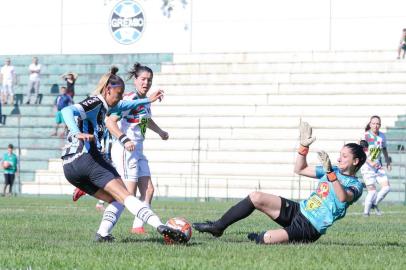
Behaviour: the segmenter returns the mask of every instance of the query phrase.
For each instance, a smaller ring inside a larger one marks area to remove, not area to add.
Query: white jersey
[[[367,159],[372,161],[380,165],[379,167],[373,167],[366,162],[361,168],[361,172],[366,185],[373,185],[377,182],[380,183],[384,182],[388,182],[388,178],[386,172],[382,166],[382,156],[383,148],[387,148],[387,142],[385,134],[380,131],[377,136],[370,131],[365,131],[364,137],[368,144]]]
[[[116,138],[113,143],[111,151],[111,155],[113,163],[118,172],[125,181],[136,182],[139,177],[147,176],[151,175],[147,159],[143,153],[143,143],[149,119],[151,118],[151,109],[149,104],[138,106],[136,109],[124,111],[116,115],[121,117],[121,120],[117,123],[120,129],[129,139],[135,143],[135,150],[132,152],[128,152]],[[136,92],[132,92],[124,95],[123,100],[131,100],[138,99],[138,96]]]
[[[40,64],[34,65],[36,64],[32,63],[29,66],[29,71],[35,71],[32,73],[30,73],[29,78],[30,81],[38,81],[40,78],[40,74],[39,74],[41,69],[41,65]]]
[[[152,117],[150,104],[147,104],[136,107],[138,108],[131,110],[129,110],[120,113],[121,119],[118,123],[120,130],[131,140],[136,144],[136,151],[142,151],[143,147],[143,142],[145,138],[145,135],[148,124],[149,119]],[[138,98],[137,92],[132,92],[124,95],[123,100],[134,100]]]
[[[8,65],[4,65],[1,69],[0,71],[2,75],[3,79],[3,85],[8,84],[12,84],[15,76],[15,71],[14,66]]]
[[[368,143],[368,149],[367,156],[368,160],[372,160],[371,161],[380,163],[382,166],[382,162],[381,158],[383,149],[387,147],[387,142],[385,134],[381,132],[378,132],[378,135],[373,134],[371,131],[366,131],[364,135],[365,139]]]

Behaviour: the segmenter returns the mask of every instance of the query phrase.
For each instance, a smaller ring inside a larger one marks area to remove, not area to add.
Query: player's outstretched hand
[[[316,137],[312,136],[312,127],[306,122],[301,122],[300,125],[300,144],[305,147],[309,147],[316,139]]]
[[[168,140],[169,136],[168,132],[164,131],[160,132],[159,134],[162,140]]]
[[[317,153],[320,161],[321,162],[324,169],[326,173],[329,173],[333,171],[330,159],[328,155],[325,151],[321,151]]]
[[[150,102],[155,102],[157,100],[162,101],[162,100],[164,96],[164,91],[161,89],[158,90],[152,93],[149,97],[149,99],[152,101]]]

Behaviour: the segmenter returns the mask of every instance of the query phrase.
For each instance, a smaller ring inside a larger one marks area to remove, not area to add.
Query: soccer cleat
[[[144,227],[139,227],[135,228],[133,228],[129,231],[133,234],[142,235],[149,234],[145,231]]]
[[[87,194],[85,193],[87,192],[85,192],[78,188],[75,188],[74,192],[73,193],[72,199],[74,202],[78,200],[81,197]]]
[[[371,207],[371,209],[375,209],[375,211],[376,215],[381,216],[382,214],[382,213],[378,207],[378,205],[373,204]]]
[[[247,236],[248,239],[252,241],[255,241],[257,245],[258,244],[264,244],[264,236],[266,232],[265,231],[261,233],[249,233]]]
[[[205,223],[193,223],[193,228],[202,233],[202,232],[206,232],[211,234],[215,237],[219,237],[222,236],[223,232],[223,230],[219,229],[216,227],[214,222],[210,221],[206,221]]]
[[[110,234],[109,233],[106,237],[105,235],[104,237],[97,233],[96,232],[95,238],[95,242],[112,242],[116,239]]]
[[[157,227],[157,231],[166,238],[168,238],[172,240],[177,243],[186,243],[187,241],[187,237],[184,233],[179,230],[177,230],[165,225],[161,225]]]
[[[250,241],[254,241],[257,242],[258,237],[258,233],[249,233],[247,236],[247,237]]]
[[[370,214],[368,213],[363,213],[364,218],[365,217],[369,217]]]

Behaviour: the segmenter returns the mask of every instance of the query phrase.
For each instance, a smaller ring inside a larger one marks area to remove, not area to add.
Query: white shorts
[[[363,166],[361,169],[361,173],[366,186],[370,185],[374,185],[377,183],[381,184],[381,183],[389,181],[385,170],[382,168],[378,169],[380,170],[375,170],[371,168],[368,166]]]
[[[10,82],[4,82],[2,86],[1,93],[4,94],[13,95],[13,84]]]
[[[144,155],[139,151],[128,152],[118,141],[115,141],[112,146],[111,153],[112,161],[114,166],[124,181],[137,182],[139,177],[147,176],[151,176],[148,161]]]

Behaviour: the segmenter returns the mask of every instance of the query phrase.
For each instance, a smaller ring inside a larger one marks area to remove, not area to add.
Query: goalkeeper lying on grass
[[[306,159],[310,145],[316,140],[312,135],[312,127],[304,121],[300,126],[300,146],[296,160],[294,172],[300,175],[319,179],[317,190],[310,194],[308,198],[298,203],[278,196],[261,192],[253,192],[247,197],[232,207],[217,221],[208,221],[204,223],[194,223],[193,227],[200,232],[207,232],[216,237],[220,237],[229,225],[247,217],[256,209],[266,214],[283,228],[265,231],[261,233],[250,233],[247,238],[259,244],[270,244],[292,242],[306,243],[316,241],[335,221],[344,217],[349,206],[361,197],[363,186],[355,175],[364,163],[366,159],[366,155],[360,145],[353,143],[348,143],[341,149],[337,167],[332,167],[328,154],[323,151],[317,153],[323,166],[308,166]]]

